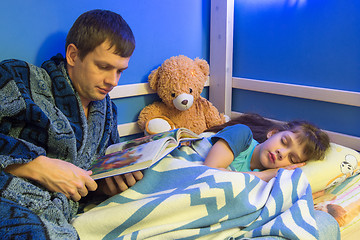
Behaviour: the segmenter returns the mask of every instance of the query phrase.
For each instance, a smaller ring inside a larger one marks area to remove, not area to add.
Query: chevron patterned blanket
[[[239,239],[244,237],[273,236],[280,236],[289,239],[318,239],[318,231],[314,216],[313,200],[310,187],[304,175],[300,169],[292,170],[279,170],[278,175],[269,182],[265,182],[251,175],[238,172],[226,172],[210,168],[201,164],[202,159],[192,148],[184,146],[166,157],[153,167],[145,171],[144,179],[128,190],[107,200],[96,207],[76,217],[72,223],[78,232],[81,239],[210,239]]]

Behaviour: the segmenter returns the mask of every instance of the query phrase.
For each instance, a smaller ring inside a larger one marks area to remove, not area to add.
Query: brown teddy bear
[[[209,64],[204,60],[197,58],[193,60],[185,56],[181,55],[172,57],[164,61],[163,65],[152,71],[148,78],[149,84],[151,89],[155,90],[162,101],[153,103],[145,107],[140,113],[138,119],[138,124],[141,129],[145,131],[145,134],[153,134],[166,131],[179,127],[187,128],[198,134],[203,132],[207,128],[224,123],[225,119],[224,115],[219,113],[216,107],[206,99],[200,95],[203,89],[209,74]]]

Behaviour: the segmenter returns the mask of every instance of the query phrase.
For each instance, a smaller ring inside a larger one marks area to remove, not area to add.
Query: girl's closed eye
[[[289,156],[289,160],[292,164],[296,164],[301,163],[307,161],[301,158],[300,157],[300,156],[295,153],[291,153]]]
[[[289,156],[289,160],[291,164],[294,164],[298,162],[296,161],[294,156],[290,154]]]

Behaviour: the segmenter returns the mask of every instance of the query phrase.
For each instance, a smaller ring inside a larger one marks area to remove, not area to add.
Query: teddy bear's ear
[[[201,59],[197,58],[194,61],[199,67],[206,77],[207,76],[209,75],[209,65],[206,60]]]
[[[148,81],[151,89],[155,90],[156,92],[157,90],[157,82],[159,69],[160,67],[152,71],[148,77]]]

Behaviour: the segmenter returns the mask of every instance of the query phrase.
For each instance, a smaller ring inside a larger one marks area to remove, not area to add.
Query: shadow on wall
[[[35,61],[35,65],[37,66],[41,66],[41,65],[44,61],[48,60],[55,55],[59,53],[61,53],[65,58],[65,44],[67,33],[65,32],[58,32],[53,34],[49,35],[43,43],[40,48],[36,57]]]

